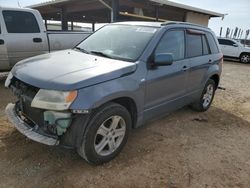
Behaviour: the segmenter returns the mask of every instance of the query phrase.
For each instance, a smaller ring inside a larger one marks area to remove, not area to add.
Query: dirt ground
[[[13,100],[9,91],[4,88],[4,77],[0,78],[0,118],[0,187],[99,187],[135,187],[198,188],[250,188],[250,66],[234,62],[225,62],[223,77],[221,84],[227,91],[218,90],[213,105],[209,111],[204,113],[194,112],[187,107],[131,132],[128,142],[121,154],[113,161],[105,165],[96,167],[88,164],[78,156],[75,151],[51,147],[36,143],[27,139],[18,132],[9,124],[4,115],[4,108],[9,101]]]

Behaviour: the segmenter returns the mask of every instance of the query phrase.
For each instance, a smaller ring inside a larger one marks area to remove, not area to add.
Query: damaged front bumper
[[[15,108],[15,104],[8,104],[5,110],[8,120],[11,122],[18,131],[30,139],[37,142],[48,145],[53,146],[59,145],[60,142],[58,136],[57,138],[48,136],[49,135],[42,135],[42,134],[37,132],[39,128],[38,124],[32,127],[31,127],[17,115]]]

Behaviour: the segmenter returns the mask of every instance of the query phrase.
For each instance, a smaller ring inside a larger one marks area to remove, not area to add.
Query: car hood
[[[39,88],[57,90],[65,90],[63,91],[74,90],[93,85],[110,80],[118,78],[131,73],[136,70],[136,64],[134,63],[111,59],[92,55],[84,53],[74,50],[65,50],[47,54],[41,55],[21,61],[12,69],[13,76],[26,83]]]

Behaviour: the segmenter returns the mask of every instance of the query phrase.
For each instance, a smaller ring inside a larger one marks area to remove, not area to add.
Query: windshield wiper
[[[89,52],[88,51],[84,49],[79,47],[76,47],[74,48],[84,53],[89,54],[91,53]]]
[[[94,54],[100,56],[109,58],[113,58],[113,57],[109,55],[99,51],[90,51],[91,54]]]

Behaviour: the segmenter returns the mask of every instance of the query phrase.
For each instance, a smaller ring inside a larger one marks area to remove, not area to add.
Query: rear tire
[[[81,146],[77,150],[79,155],[85,159],[85,160],[91,164],[98,165],[109,162],[113,159],[120,153],[127,141],[128,137],[128,133],[132,125],[131,115],[130,114],[125,107],[115,103],[109,103],[96,110],[92,116],[89,123],[83,136],[83,140]]]
[[[250,63],[250,54],[246,53],[244,53],[240,55],[240,62],[243,63]]]
[[[209,79],[206,84],[203,91],[201,96],[199,100],[193,104],[191,106],[192,109],[199,112],[203,112],[207,111],[210,107],[212,103],[214,96],[216,88],[215,80]]]

